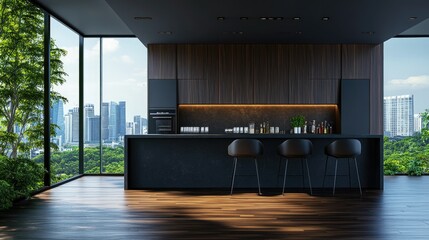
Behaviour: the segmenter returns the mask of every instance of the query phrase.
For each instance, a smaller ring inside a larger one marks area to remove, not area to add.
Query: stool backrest
[[[256,157],[263,154],[263,145],[259,140],[255,139],[235,139],[228,147],[228,155],[232,156],[233,157]]]
[[[277,150],[278,150],[278,154],[279,154],[285,157],[305,157],[312,154],[312,143],[310,140],[306,139],[289,139],[280,144],[279,146]]]
[[[356,156],[361,154],[361,143],[359,140],[355,139],[338,139],[340,140],[336,140],[330,144],[325,148],[325,153],[329,156],[331,156],[339,158],[345,158],[356,157]]]

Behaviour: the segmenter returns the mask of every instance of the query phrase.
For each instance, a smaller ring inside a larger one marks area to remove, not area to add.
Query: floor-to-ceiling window
[[[385,157],[384,162],[385,174],[396,174],[401,173],[412,175],[418,175],[429,173],[429,133],[428,129],[429,89],[429,38],[394,38],[384,43],[384,130],[385,140],[384,148]]]
[[[85,173],[95,174],[100,173],[124,173],[124,135],[147,134],[147,55],[146,48],[137,38],[85,38],[84,45],[84,106],[84,136],[85,144],[84,152],[85,166]]]
[[[51,95],[57,95],[62,97],[52,103],[51,112],[51,122],[56,125],[55,134],[51,141],[58,147],[52,150],[51,159],[51,182],[55,183],[79,174],[79,128],[81,127],[79,124],[79,35],[60,22],[51,17],[51,37],[55,42],[57,47],[63,51],[55,51],[55,49],[51,49],[51,67],[58,64],[52,56],[56,54],[60,56],[60,59],[63,65],[62,69],[57,69],[65,73],[63,83],[51,86]],[[51,73],[51,80],[54,76]]]
[[[100,154],[101,125],[100,102],[101,75],[100,72],[101,68],[100,53],[101,47],[100,42],[100,38],[85,38],[84,41],[84,122],[84,172],[90,174],[100,174],[100,165],[101,161]]]

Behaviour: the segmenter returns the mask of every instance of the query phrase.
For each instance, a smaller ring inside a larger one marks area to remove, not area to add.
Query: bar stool
[[[357,162],[356,160],[357,156],[361,154],[361,142],[356,139],[339,139],[341,140],[336,140],[325,147],[325,153],[327,156],[325,165],[325,169],[323,181],[323,187],[324,185],[328,161],[329,157],[333,157],[336,159],[335,166],[335,171],[333,189],[333,195],[335,194],[335,190],[337,170],[338,159],[347,159],[348,163],[349,173],[349,184],[351,187],[350,166],[349,159],[354,159],[357,177],[358,182],[359,186],[360,194],[362,197],[362,193],[359,175]]]
[[[310,191],[311,196],[312,194],[312,189],[310,175],[308,165],[307,157],[312,154],[312,141],[305,139],[288,139],[278,146],[278,154],[286,159],[285,166],[283,186],[282,191],[283,196],[284,192],[287,174],[288,160],[291,159],[295,159],[304,160],[306,165],[309,185]],[[303,186],[304,188],[304,166],[302,160],[301,163]]]
[[[228,147],[228,155],[234,158],[234,163],[230,194],[232,195],[233,191],[234,182],[238,158],[253,158],[255,163],[256,172],[258,185],[259,195],[261,195],[260,183],[259,176],[257,161],[257,157],[263,154],[263,144],[259,140],[253,139],[235,139]]]

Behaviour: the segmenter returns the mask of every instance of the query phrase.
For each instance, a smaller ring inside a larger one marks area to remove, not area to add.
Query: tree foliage
[[[44,17],[42,12],[26,0],[0,0],[0,154],[15,158],[19,155],[28,155],[31,148],[43,148],[43,114],[44,92]],[[51,87],[64,83],[66,74],[63,70],[63,64],[60,58],[66,54],[64,50],[57,48],[53,40],[51,40]],[[51,90],[51,102],[58,99],[67,100],[58,93]],[[56,134],[52,125],[52,135]]]
[[[413,136],[396,139],[390,139],[386,137],[384,139],[384,173],[387,175],[401,174],[416,175],[429,174],[429,131],[428,127],[429,119],[429,110],[427,110],[422,114],[423,124],[422,132]]]

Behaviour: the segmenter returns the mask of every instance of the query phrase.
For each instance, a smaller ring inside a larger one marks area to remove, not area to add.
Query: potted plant
[[[301,115],[296,115],[298,116],[291,117],[290,120],[290,124],[293,129],[293,133],[300,134],[301,132],[301,127],[304,126],[305,122],[305,117]]]

